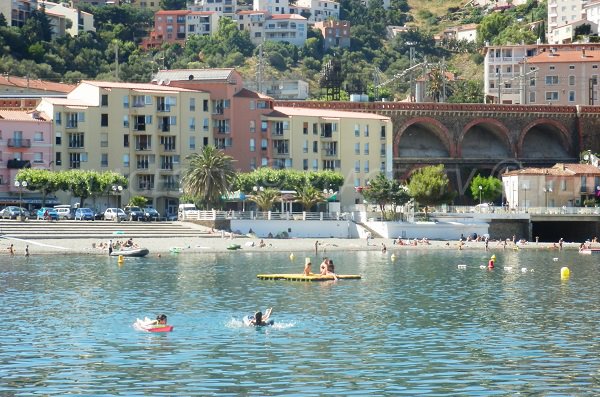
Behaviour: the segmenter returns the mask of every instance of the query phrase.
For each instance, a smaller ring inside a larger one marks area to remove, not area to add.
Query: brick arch
[[[562,139],[563,148],[564,146],[569,154],[571,153],[573,145],[569,136],[569,132],[567,128],[561,123],[557,121],[550,119],[543,118],[532,121],[528,124],[522,129],[518,139],[517,148],[517,157],[523,157],[523,143],[526,135],[533,127],[544,124],[549,125],[555,128],[559,132]]]
[[[416,117],[408,120],[402,124],[394,135],[393,144],[393,157],[399,157],[399,151],[398,149],[402,136],[408,127],[415,124],[423,124],[427,126],[435,126],[430,131],[439,139],[446,148],[450,157],[455,157],[456,149],[450,138],[450,133],[447,127],[439,121],[430,117]]]
[[[462,157],[462,148],[463,140],[468,131],[473,127],[480,124],[490,124],[498,128],[492,131],[495,133],[499,133],[499,137],[503,140],[506,145],[508,149],[512,154],[516,154],[516,149],[514,144],[511,140],[510,136],[510,132],[504,124],[498,120],[493,118],[479,118],[473,120],[464,126],[458,138],[457,149],[457,157]]]

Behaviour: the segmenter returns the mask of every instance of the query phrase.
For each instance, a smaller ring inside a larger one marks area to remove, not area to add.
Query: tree
[[[19,182],[27,181],[27,190],[32,191],[39,191],[42,195],[42,207],[44,207],[47,196],[63,189],[65,185],[63,177],[62,179],[59,173],[50,171],[45,169],[38,169],[27,168],[19,170],[15,178]]]
[[[499,197],[502,193],[502,181],[494,176],[484,177],[479,174],[472,179],[470,187],[471,194],[474,200],[477,201],[481,198],[482,202],[492,202]],[[481,189],[479,188],[481,185]]]
[[[480,24],[477,28],[477,39],[478,43],[482,45],[487,42],[492,42],[499,35],[511,24],[512,20],[510,16],[504,13],[492,13],[483,18]]]
[[[397,180],[389,179],[386,177],[384,173],[379,173],[377,177],[369,182],[368,188],[363,190],[362,193],[365,199],[370,203],[377,204],[382,214],[382,219],[389,219],[386,215],[386,208],[391,205],[390,212],[390,219],[397,219],[397,207],[406,203],[410,200],[410,196],[406,187],[401,185]]]
[[[128,206],[135,206],[143,208],[147,205],[148,199],[142,196],[135,196],[130,198]]]
[[[311,185],[308,184],[303,186],[296,189],[296,197],[295,201],[301,204],[304,210],[304,211],[308,211],[317,204],[321,202],[325,202],[326,200],[322,191],[318,189]]]
[[[96,196],[107,192],[110,186],[117,184],[125,188],[128,186],[128,180],[122,175],[118,173],[110,171],[100,173],[96,171],[76,170],[70,170],[68,171],[62,171],[61,174],[64,182],[65,190],[69,190],[76,197],[80,197],[80,207],[84,207],[85,200],[90,197]]]
[[[250,195],[248,199],[256,204],[263,212],[270,211],[276,201],[277,202],[280,198],[280,191],[276,189],[270,188],[259,190],[252,195]]]
[[[213,146],[205,146],[200,153],[194,153],[187,156],[186,159],[189,163],[187,168],[184,172],[181,180],[184,193],[194,197],[205,205],[207,209],[219,203],[220,197],[229,191],[236,177],[236,172],[233,167],[233,158],[225,154]]]
[[[454,83],[454,88],[452,94],[448,99],[448,102],[455,103],[483,103],[484,96],[483,87],[483,81],[465,80],[459,80]]]
[[[408,184],[409,194],[420,204],[425,205],[424,209],[426,218],[428,210],[427,206],[450,202],[454,198],[454,194],[449,189],[449,180],[444,170],[444,165],[438,165],[436,166],[427,166],[419,169],[412,174]]]

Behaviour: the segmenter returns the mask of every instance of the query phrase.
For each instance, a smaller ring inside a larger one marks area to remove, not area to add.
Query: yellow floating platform
[[[331,275],[327,275],[313,274],[306,276],[303,274],[260,274],[256,277],[262,280],[276,280],[299,281],[303,281],[307,282],[316,281],[323,281],[334,280],[334,277]],[[337,277],[339,279],[361,279],[361,275],[348,275],[338,274]]]

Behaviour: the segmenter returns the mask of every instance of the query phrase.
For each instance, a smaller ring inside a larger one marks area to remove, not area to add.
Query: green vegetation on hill
[[[341,83],[344,98],[353,93],[368,93],[373,98],[404,99],[409,91],[409,80],[423,76],[424,70],[416,70],[413,75],[398,76],[411,65],[410,54],[414,53],[414,64],[427,60],[431,67],[425,76],[443,76],[442,70],[452,71],[464,81],[448,89],[449,101],[480,101],[482,66],[481,46],[486,40],[494,43],[535,41],[541,33],[527,29],[527,24],[545,16],[546,3],[530,0],[526,5],[487,15],[480,8],[466,7],[458,0],[392,0],[390,9],[384,10],[382,0],[371,0],[367,6],[360,0],[340,0],[341,19],[351,21],[351,48],[324,51],[320,31],[311,30],[304,46],[298,47],[285,43],[265,42],[260,50],[253,45],[247,32],[240,31],[234,21],[221,19],[218,33],[212,36],[193,36],[184,47],[178,44],[165,44],[160,48],[147,51],[140,50],[139,43],[153,25],[153,13],[126,5],[99,7],[81,5],[82,9],[94,15],[97,32],[82,32],[75,37],[50,38],[50,24],[44,12],[37,10],[22,28],[8,27],[0,14],[0,72],[55,81],[76,82],[82,79],[116,80],[132,82],[147,82],[158,68],[195,68],[236,67],[248,80],[254,80],[260,70],[264,81],[281,78],[301,78],[310,82],[312,95],[318,99],[320,95],[318,83],[323,66],[332,60],[339,61],[342,70]],[[432,37],[447,27],[467,23],[480,23],[478,44],[445,40],[437,44]],[[387,30],[388,25],[413,27],[410,31],[400,33],[390,41]],[[181,8],[181,0],[162,0],[164,8]],[[431,82],[429,89],[433,98],[443,98]]]

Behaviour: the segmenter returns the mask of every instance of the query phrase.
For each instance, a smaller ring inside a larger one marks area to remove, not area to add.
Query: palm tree
[[[276,189],[270,188],[259,191],[255,194],[249,197],[249,200],[257,204],[261,211],[270,211],[274,204],[280,197],[280,191]]]
[[[325,202],[325,198],[322,192],[311,185],[305,185],[296,189],[297,192],[295,201],[299,203],[303,206],[304,211],[309,211],[312,207],[321,202]]]
[[[181,180],[184,194],[197,198],[202,202],[206,204],[207,208],[218,203],[222,195],[228,192],[229,189],[236,177],[236,172],[233,167],[233,158],[216,149],[214,146],[205,146],[200,153],[192,153],[185,158],[189,161],[188,167],[184,172]]]

